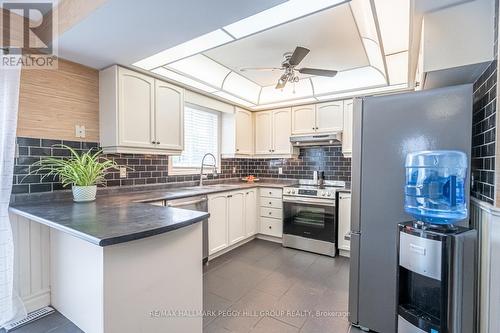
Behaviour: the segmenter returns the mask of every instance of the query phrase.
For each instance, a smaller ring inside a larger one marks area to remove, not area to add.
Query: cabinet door
[[[245,191],[238,191],[236,192],[231,192],[227,195],[228,199],[228,221],[229,241],[229,245],[235,244],[245,238]]]
[[[213,195],[208,197],[208,210],[210,214],[208,223],[209,235],[209,255],[228,247],[228,233],[227,226],[228,202],[225,193]]]
[[[154,116],[154,100],[155,80],[151,77],[122,68],[119,68],[118,74],[119,78],[119,91],[118,104],[119,112],[118,116],[119,126],[118,130],[119,134],[119,145],[123,146],[145,148],[154,148]],[[105,124],[100,125],[105,127]]]
[[[272,123],[273,143],[272,154],[290,154],[292,147],[290,142],[291,130],[291,108],[285,108],[283,109],[272,110]]]
[[[339,214],[338,229],[339,227],[338,234],[338,243],[339,249],[349,251],[350,249],[350,241],[344,239],[345,235],[349,233],[351,228],[350,226],[351,224],[350,220],[351,220],[351,193],[339,193]]]
[[[345,100],[344,103],[344,121],[342,137],[342,151],[344,155],[351,156],[352,152],[352,143],[353,121],[353,100]]]
[[[257,112],[255,116],[255,154],[272,154],[272,111],[265,111],[263,112]]]
[[[245,202],[245,229],[246,237],[254,236],[257,232],[257,208],[256,195],[256,191],[257,190],[254,189],[246,191]]]
[[[341,131],[343,127],[343,101],[336,101],[332,102],[321,103],[316,105],[316,132],[324,132]]]
[[[183,133],[184,125],[183,121],[184,109],[184,93],[183,89],[165,82],[159,80],[155,80],[155,139],[157,148],[182,151],[183,147],[184,136]]]
[[[291,111],[292,123],[292,134],[305,134],[314,133],[316,125],[315,124],[315,105],[306,105],[302,106],[292,107]]]
[[[244,110],[240,108],[236,108],[236,153],[239,154],[251,155],[253,152],[253,124],[252,113],[248,111]]]

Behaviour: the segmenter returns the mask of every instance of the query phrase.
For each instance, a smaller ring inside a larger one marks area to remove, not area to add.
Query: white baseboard
[[[209,255],[208,259],[209,261],[218,257],[232,250],[249,242],[256,238],[256,236],[254,235],[239,242],[229,246],[211,255]]]
[[[34,311],[45,307],[51,304],[50,299],[50,289],[46,289],[30,295],[27,297],[23,298],[23,301],[27,312],[29,313]]]

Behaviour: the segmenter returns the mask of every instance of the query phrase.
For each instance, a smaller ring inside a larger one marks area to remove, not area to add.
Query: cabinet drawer
[[[282,221],[277,219],[269,218],[265,217],[261,217],[260,222],[260,233],[266,235],[277,237],[282,237]]]
[[[272,188],[261,188],[260,191],[260,196],[263,197],[278,198],[282,198],[282,189]]]
[[[282,218],[282,209],[277,208],[273,208],[261,207],[260,210],[260,215],[261,217],[265,217],[279,219],[281,220]]]
[[[282,199],[280,198],[278,199],[276,198],[260,197],[260,205],[261,207],[276,208],[282,208]]]

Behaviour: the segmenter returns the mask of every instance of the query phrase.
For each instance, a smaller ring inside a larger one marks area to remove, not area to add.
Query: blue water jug
[[[408,153],[405,164],[406,172],[405,201],[405,211],[417,220],[428,223],[435,224],[453,224],[459,221],[467,218],[468,214],[465,199],[465,185],[467,170],[467,157],[465,153],[459,151],[444,150],[440,151],[424,151]]]

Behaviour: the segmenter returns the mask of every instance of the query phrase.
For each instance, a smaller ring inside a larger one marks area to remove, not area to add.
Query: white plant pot
[[[97,186],[95,185],[91,185],[93,186],[72,186],[72,190],[73,196],[75,202],[87,202],[95,200],[96,196]]]

